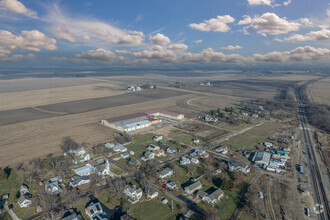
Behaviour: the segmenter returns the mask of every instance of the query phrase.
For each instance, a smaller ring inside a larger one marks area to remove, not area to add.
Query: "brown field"
[[[316,81],[316,82],[309,85],[308,88],[309,97],[311,101],[311,102],[315,103],[320,104],[330,105],[330,78],[326,78]]]
[[[35,89],[22,91],[12,92],[5,92],[1,93],[0,100],[1,105],[0,110],[6,110],[33,106],[44,105],[75,100],[87,99],[92,98],[102,97],[115,95],[122,94],[126,92],[123,87],[111,82],[106,83],[104,82],[95,83],[95,80],[93,84],[80,85],[60,87],[55,88],[43,89]],[[1,86],[3,81],[0,81],[0,91],[2,90]]]
[[[21,162],[52,153],[60,153],[59,145],[61,138],[65,136],[70,136],[79,142],[87,142],[91,144],[102,143],[112,138],[113,130],[103,127],[98,124],[99,120],[106,118],[119,116],[147,110],[154,108],[165,108],[171,110],[176,109],[180,112],[184,113],[185,109],[179,109],[175,106],[176,101],[185,97],[189,99],[190,95],[186,95],[182,96],[179,96],[161,99],[157,99],[149,101],[121,106],[92,111],[78,114],[66,115],[55,117],[14,124],[4,126],[0,126],[0,131],[1,135],[0,140],[0,166],[13,164],[17,162]]]
[[[15,123],[24,122],[44,118],[57,116],[67,114],[74,114],[114,107],[123,106],[128,104],[132,104],[149,101],[156,99],[160,99],[187,94],[183,92],[170,90],[157,89],[155,90],[148,90],[139,92],[135,92],[111,96],[97,98],[78,100],[66,102],[52,104],[40,106],[36,106],[36,108],[30,108],[32,107],[10,110],[0,111],[0,125],[7,125]]]
[[[188,104],[191,104],[192,106],[201,107],[208,109],[212,109],[222,108],[235,105],[240,103],[241,101],[246,100],[248,98],[229,96],[216,97],[214,96],[209,96],[207,97],[199,97],[188,101]]]

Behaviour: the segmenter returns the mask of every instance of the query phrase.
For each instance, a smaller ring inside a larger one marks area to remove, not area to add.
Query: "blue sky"
[[[176,1],[144,0],[139,1],[125,0],[118,1],[102,0],[78,0],[62,1],[36,0],[32,1],[24,0],[0,0],[0,66],[33,66],[37,65],[52,66],[56,65],[71,66],[88,65],[121,66],[159,66],[200,64],[205,66],[210,65],[231,65],[235,66],[271,64],[288,65],[327,65],[330,58],[330,3],[326,0],[183,0]]]

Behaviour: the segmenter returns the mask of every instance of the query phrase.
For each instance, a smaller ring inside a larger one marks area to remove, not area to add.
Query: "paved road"
[[[320,171],[318,162],[315,151],[315,145],[314,141],[311,137],[309,126],[306,117],[305,110],[305,106],[299,106],[299,114],[300,126],[302,130],[303,136],[303,143],[305,147],[307,155],[307,160],[308,166],[310,170],[310,177],[312,181],[314,200],[316,204],[323,205],[324,209],[323,211],[317,214],[318,219],[325,220],[330,219],[330,212],[329,205],[327,197],[327,191],[325,187],[323,182],[323,178]],[[296,96],[299,104],[302,104],[302,99],[297,91]]]

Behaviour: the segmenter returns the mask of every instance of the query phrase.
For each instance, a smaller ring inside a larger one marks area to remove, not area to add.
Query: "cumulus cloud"
[[[65,39],[71,42],[75,42],[77,41],[76,37],[72,34],[66,29],[62,27],[58,26],[56,27],[54,27],[53,30],[55,33],[56,38],[61,39]]]
[[[177,55],[172,51],[164,48],[158,47],[157,47],[152,50],[145,50],[141,52],[134,52],[133,55],[135,58],[142,59],[152,59],[162,63],[176,62]]]
[[[120,54],[129,54],[133,52],[126,50],[125,50],[115,50],[115,53]]]
[[[312,31],[304,35],[299,34],[295,34],[285,38],[283,40],[281,39],[275,39],[275,40],[280,42],[285,41],[295,42],[310,41],[328,40],[330,40],[330,30],[324,29],[323,29],[319,31]]]
[[[184,44],[172,44],[167,47],[169,50],[183,51],[189,48],[188,47],[188,46]]]
[[[202,43],[202,42],[201,38],[200,40],[193,41],[193,43],[200,44],[198,43]]]
[[[231,23],[232,23],[236,20],[234,18],[229,15],[226,15],[222,16],[217,16],[217,18],[213,18],[208,20],[204,20],[204,22],[200,23],[195,23],[189,24],[190,27],[197,30],[209,32],[209,31],[220,32],[226,32],[230,30],[230,27],[226,24]]]
[[[293,50],[289,51],[280,52],[276,51],[269,53],[261,55],[262,54],[255,54],[251,57],[256,61],[275,62],[301,61],[308,60],[314,60],[329,59],[330,57],[330,50],[326,48],[315,48],[310,46],[307,46],[303,47],[299,47]]]
[[[245,28],[245,31],[253,29],[257,31],[257,33],[264,35],[262,36],[285,34],[292,31],[296,31],[300,29],[301,26],[305,26],[307,22],[308,24],[309,19],[305,18],[306,19],[301,19],[297,21],[290,21],[285,17],[281,18],[279,17],[274,13],[266,12],[268,13],[265,13],[260,16],[257,15],[252,18],[248,16],[242,16],[245,18],[237,23],[240,25],[247,24],[251,24]]]
[[[170,39],[166,36],[162,34],[158,33],[153,36],[150,36],[149,39],[152,44],[157,45],[165,45],[170,43]]]
[[[271,6],[272,2],[271,0],[248,0],[248,4],[251,5],[267,5]]]
[[[19,61],[25,59],[31,59],[36,57],[32,54],[17,54],[10,56],[4,55],[6,54],[1,54],[1,50],[0,53],[0,62],[14,62]]]
[[[232,46],[234,45],[229,45],[226,47],[221,47],[221,49],[228,50],[232,50],[241,49],[242,47],[238,45]]]
[[[144,40],[144,35],[141,31],[129,30],[121,29],[114,26],[101,21],[95,20],[97,19],[83,17],[79,18],[74,18],[64,15],[61,10],[56,4],[48,13],[47,21],[55,27],[58,27],[52,29],[55,36],[61,33],[60,38],[74,40],[72,39],[88,41],[93,40],[98,42],[128,45],[134,46],[135,45],[140,45]],[[58,30],[69,30],[69,36],[67,32],[63,37],[64,33]]]
[[[105,62],[113,62],[117,60],[117,56],[116,54],[112,52],[101,48],[101,49],[85,51],[79,54],[76,54],[75,57],[76,58],[88,61]]]
[[[13,50],[18,49],[22,49],[34,51],[39,51],[42,49],[51,50],[55,50],[57,49],[56,44],[56,40],[48,37],[41,32],[37,30],[27,31],[22,31],[20,35],[15,35],[8,31],[4,30],[0,30],[0,46],[3,50],[7,50],[10,54]]]
[[[24,14],[28,16],[35,17],[36,17],[36,13],[33,11],[25,7],[26,6],[19,1],[17,0],[1,0],[0,2],[0,6],[10,11],[15,13]]]
[[[285,1],[283,2],[283,6],[285,6],[289,5],[292,1],[290,0]]]

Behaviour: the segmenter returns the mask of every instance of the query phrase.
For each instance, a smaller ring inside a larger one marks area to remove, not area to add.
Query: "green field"
[[[231,149],[234,150],[241,149],[252,150],[256,148],[254,148],[258,143],[267,141],[267,138],[273,136],[276,131],[280,129],[283,125],[279,122],[268,121],[263,124],[248,131],[243,134],[238,135],[222,142],[221,141],[221,145],[226,145],[231,146]]]

